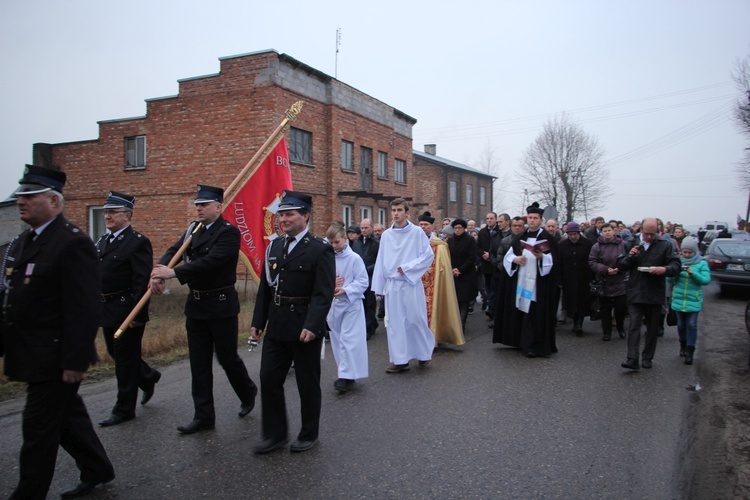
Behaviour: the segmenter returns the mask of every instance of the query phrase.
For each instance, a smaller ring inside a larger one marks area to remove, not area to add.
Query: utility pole
[[[337,80],[337,74],[338,58],[339,48],[341,41],[341,28],[337,28],[336,33],[336,45],[335,54],[336,52],[335,59],[335,77]]]

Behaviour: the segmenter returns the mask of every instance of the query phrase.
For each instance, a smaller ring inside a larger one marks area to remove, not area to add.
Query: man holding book
[[[515,238],[503,261],[504,269],[510,279],[504,280],[505,286],[502,303],[498,303],[498,319],[495,325],[495,338],[501,343],[521,348],[522,353],[531,358],[541,356],[546,356],[557,351],[555,340],[556,312],[559,294],[558,248],[553,236],[542,228],[542,210],[537,202],[527,208],[527,230]]]

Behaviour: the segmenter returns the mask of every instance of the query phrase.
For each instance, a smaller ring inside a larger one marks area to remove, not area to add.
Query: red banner
[[[263,264],[265,257],[265,251],[270,242],[278,236],[275,218],[276,211],[284,190],[292,190],[292,181],[288,153],[284,137],[257,168],[249,174],[235,196],[226,203],[222,216],[240,230],[242,239],[240,257],[249,269],[256,284],[263,273]]]

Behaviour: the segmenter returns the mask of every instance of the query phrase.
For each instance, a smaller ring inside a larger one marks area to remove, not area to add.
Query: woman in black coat
[[[573,332],[581,335],[583,332],[582,328],[583,318],[591,313],[591,301],[589,284],[592,273],[589,267],[589,256],[593,243],[587,238],[581,237],[580,226],[574,222],[570,222],[566,228],[568,238],[562,241],[558,246],[561,268],[561,280],[563,292],[563,308],[569,317],[573,317]]]
[[[459,218],[450,223],[453,228],[453,235],[447,239],[451,258],[451,262],[462,325],[464,327],[468,315],[469,303],[476,298],[478,292],[477,287],[477,277],[475,263],[477,256],[477,245],[474,238],[466,232],[467,222]]]

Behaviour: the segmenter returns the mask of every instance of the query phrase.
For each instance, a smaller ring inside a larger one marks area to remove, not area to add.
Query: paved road
[[[320,446],[309,452],[295,455],[284,450],[259,458],[250,452],[259,439],[260,419],[258,408],[246,419],[237,418],[239,404],[219,367],[215,366],[217,430],[181,437],[174,428],[190,420],[192,412],[187,362],[165,367],[153,401],[138,410],[138,418],[123,425],[98,430],[116,468],[117,478],[90,498],[150,499],[173,498],[372,498],[680,498],[681,429],[691,403],[691,392],[685,388],[696,383],[696,368],[685,366],[677,355],[678,344],[674,327],[659,343],[653,369],[630,372],[619,368],[626,351],[625,340],[600,341],[599,326],[584,323],[585,337],[571,336],[568,325],[559,326],[558,338],[559,353],[547,359],[527,359],[515,350],[492,345],[486,319],[479,311],[470,317],[465,347],[437,350],[431,365],[398,374],[386,374],[387,342],[382,326],[369,343],[371,376],[350,393],[339,397],[331,386],[337,374],[329,346],[323,369],[324,396]],[[17,453],[20,446],[20,400],[0,404],[0,496],[11,490],[17,479]],[[114,379],[87,385],[81,390],[94,422],[106,416],[114,400]],[[50,497],[54,497],[78,480],[70,457],[61,451]],[[296,433],[299,409],[294,378],[290,376],[286,384],[292,430]],[[241,349],[252,377],[257,381],[260,353]]]

